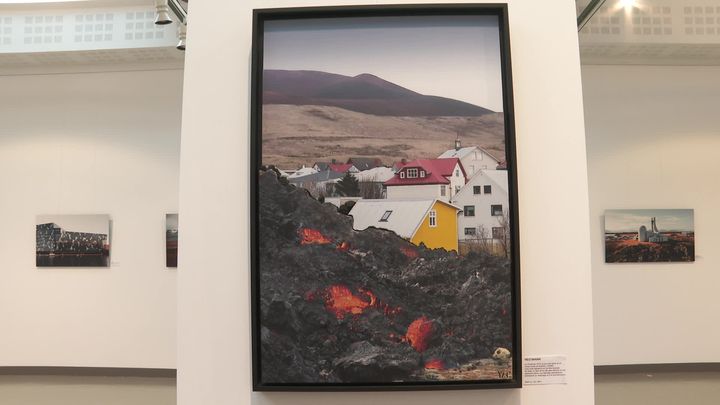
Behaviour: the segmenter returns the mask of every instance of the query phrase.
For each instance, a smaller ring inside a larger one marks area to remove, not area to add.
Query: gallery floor
[[[138,405],[170,405],[176,403],[175,378],[123,377],[54,376],[35,375],[31,376],[15,375],[0,375],[0,396],[4,405],[88,405],[92,404],[115,405],[133,404]]]
[[[109,405],[170,405],[176,403],[175,378],[121,377],[53,376],[14,376],[0,376],[0,397],[4,405],[94,405],[98,404]],[[631,405],[643,403],[650,403],[654,405],[676,405],[680,403],[691,405],[716,405],[720,394],[720,372],[659,373],[652,374],[642,373],[600,374],[596,375],[595,392],[596,405]]]

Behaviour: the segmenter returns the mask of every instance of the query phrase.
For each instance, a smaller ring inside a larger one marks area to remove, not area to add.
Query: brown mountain
[[[494,113],[490,110],[468,103],[448,98],[420,94],[370,74],[361,74],[354,77],[316,71],[265,70],[263,76],[263,104],[312,105],[338,107],[352,111],[381,116],[432,117],[447,116],[471,117]]]

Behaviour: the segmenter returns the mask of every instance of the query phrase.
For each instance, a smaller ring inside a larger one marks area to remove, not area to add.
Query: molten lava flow
[[[443,370],[445,367],[443,361],[439,359],[431,359],[425,363],[424,368],[426,369]]]
[[[402,311],[401,307],[392,307],[387,304],[381,303],[380,306],[383,310],[384,314],[387,316],[393,316],[398,314]]]
[[[376,305],[377,299],[376,297],[371,291],[360,288],[358,288],[358,291],[363,294],[364,294],[370,298],[370,302],[369,302],[368,306],[372,307]]]
[[[417,258],[419,256],[418,252],[414,249],[410,247],[401,247],[400,249],[403,254],[407,257],[411,259]]]
[[[315,229],[307,228],[301,228],[298,232],[301,239],[301,245],[314,244],[318,244],[322,245],[331,243],[332,241],[326,237],[319,231]]]
[[[328,288],[328,297],[326,301],[326,309],[336,315],[337,319],[343,319],[346,314],[351,314],[356,315],[361,313],[375,302],[375,297],[370,291],[360,291],[371,298],[369,303],[357,296],[353,295],[349,288],[343,285],[333,285]]]
[[[434,328],[433,322],[424,316],[422,316],[412,322],[409,326],[405,338],[416,351],[421,352],[426,350]]]

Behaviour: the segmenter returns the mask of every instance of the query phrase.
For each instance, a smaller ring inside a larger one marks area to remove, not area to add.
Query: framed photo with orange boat
[[[254,12],[252,69],[251,186],[253,385],[257,391],[401,390],[519,388],[521,371],[518,215],[512,84],[507,8],[505,4],[401,5],[259,9]]]

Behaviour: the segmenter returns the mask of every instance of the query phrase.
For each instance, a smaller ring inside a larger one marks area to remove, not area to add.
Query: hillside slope
[[[494,113],[485,108],[458,100],[442,97],[420,94],[371,74],[361,74],[353,77],[318,71],[290,70],[265,70],[263,74],[263,104],[316,105],[340,107],[351,111],[384,116],[478,116]]]
[[[481,146],[501,160],[505,160],[504,131],[504,120],[502,112],[468,117],[408,117],[382,116],[359,113],[336,107],[307,105],[264,105],[263,110],[263,164],[271,164],[283,168],[296,168],[303,164],[312,165],[315,161],[344,160],[351,156],[369,156],[381,158],[386,165],[402,159],[432,158],[453,147],[454,138],[459,134],[463,146]]]

